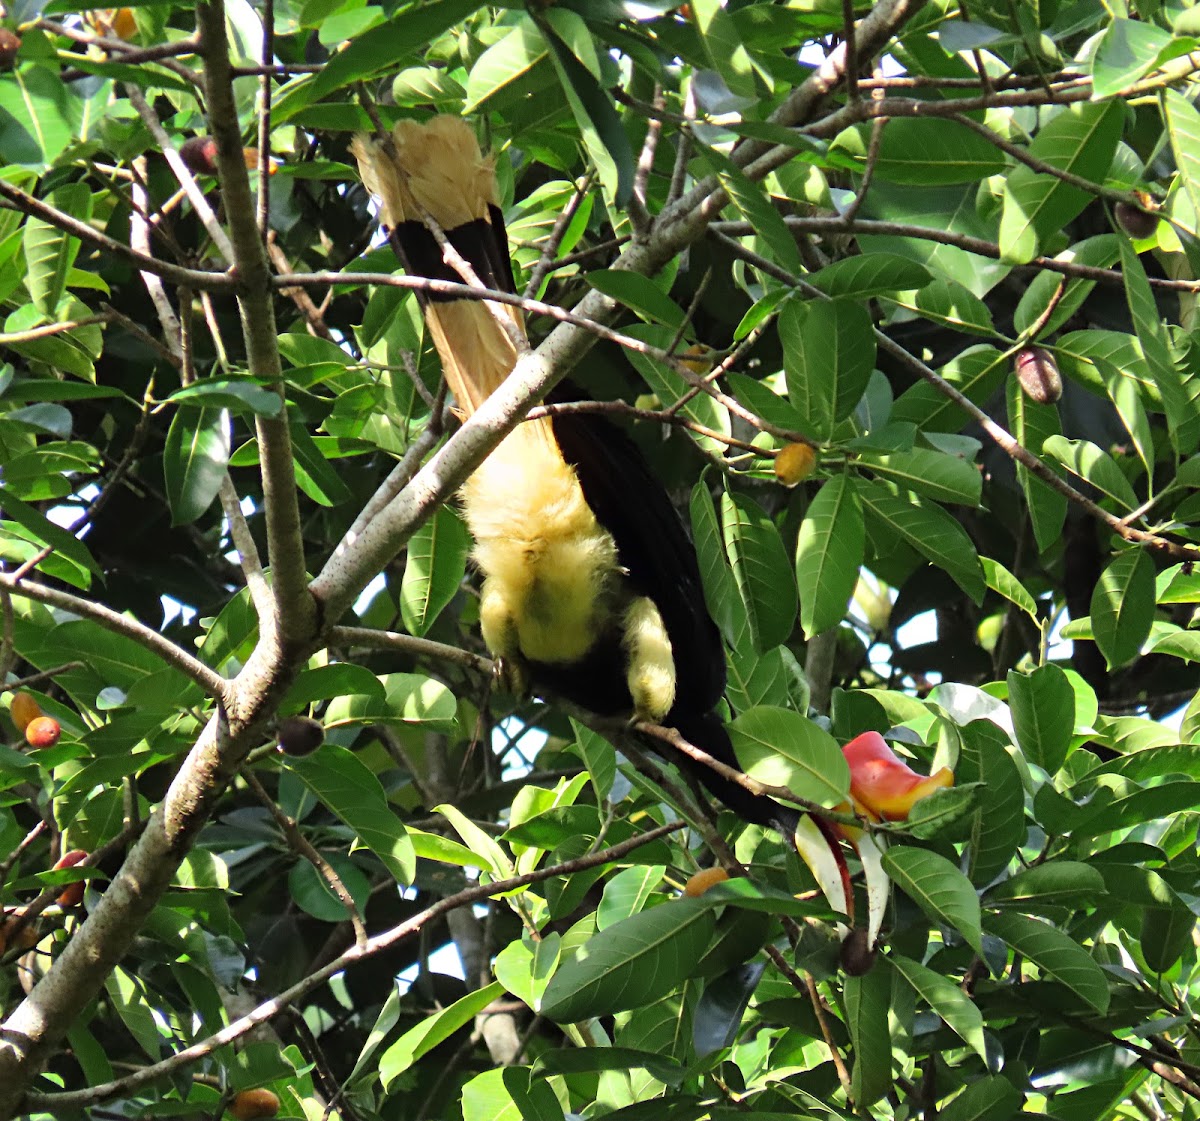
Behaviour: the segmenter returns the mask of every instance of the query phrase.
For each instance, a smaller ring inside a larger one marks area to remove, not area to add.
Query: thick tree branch
[[[306,641],[316,628],[315,606],[308,593],[296,483],[271,292],[271,275],[249,184],[232,85],[223,0],[212,0],[197,5],[197,21],[205,61],[210,133],[216,142],[219,176],[238,281],[238,299],[250,373],[277,386],[284,409],[279,417],[255,416],[263,485],[263,501],[267,527],[268,555],[275,598],[274,630],[280,641],[288,644]]]

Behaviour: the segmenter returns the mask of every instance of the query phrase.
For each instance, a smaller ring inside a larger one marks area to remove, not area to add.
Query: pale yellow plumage
[[[481,604],[481,630],[491,652],[507,661],[510,674],[520,679],[525,661],[574,664],[587,654],[602,633],[616,621],[629,658],[628,683],[638,713],[660,719],[674,703],[675,682],[670,643],[657,609],[649,599],[629,596],[623,586],[615,542],[588,505],[573,468],[564,461],[548,418],[521,424],[493,452],[462,488],[464,511],[475,545],[473,556],[485,576]],[[389,226],[431,218],[444,232],[489,215],[489,205],[497,203],[492,161],[482,155],[470,127],[462,119],[441,115],[423,126],[407,120],[396,125],[388,147],[358,136],[352,146],[365,185],[380,200],[382,221]],[[483,303],[464,300],[427,303],[426,315],[447,381],[462,413],[469,416],[509,375],[518,357],[510,338]],[[503,309],[523,331],[523,319],[515,308]]]

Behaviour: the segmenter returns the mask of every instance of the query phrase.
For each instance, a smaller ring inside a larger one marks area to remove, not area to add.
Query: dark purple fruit
[[[1126,202],[1118,202],[1114,209],[1117,221],[1121,228],[1130,238],[1138,240],[1152,237],[1157,229],[1159,220],[1156,215]]]
[[[306,756],[316,751],[324,741],[324,728],[321,722],[311,717],[297,715],[284,718],[278,722],[278,745],[280,750],[289,756],[298,757]]]
[[[0,28],[0,69],[7,69],[14,64],[22,44],[21,37],[11,30],[6,28]]]
[[[861,927],[856,927],[849,932],[842,944],[840,953],[842,969],[850,976],[862,976],[870,970],[877,954],[868,941],[868,931]]]

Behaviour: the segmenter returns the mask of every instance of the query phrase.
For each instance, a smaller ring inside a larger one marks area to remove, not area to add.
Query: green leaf
[[[1036,256],[1047,239],[1080,213],[1093,196],[1047,173],[1036,172],[1022,163],[1006,176],[999,239],[1003,260],[1018,264],[1027,262]],[[1078,103],[1063,108],[1042,127],[1029,147],[1029,154],[1055,168],[1100,183],[1110,168],[1123,125],[1125,105],[1118,101]]]
[[[442,506],[410,537],[400,592],[401,615],[405,626],[412,635],[423,636],[458,592],[465,575],[467,558],[470,548],[470,537],[462,521],[450,506]]]
[[[261,384],[257,379],[207,378],[195,382],[172,393],[166,400],[178,404],[187,404],[203,408],[216,409],[224,408],[237,415],[259,415],[276,418],[283,410],[283,401],[278,392]]]
[[[405,1033],[383,1053],[379,1060],[379,1075],[385,1089],[419,1059],[461,1028],[473,1023],[476,1017],[491,1003],[504,994],[503,986],[496,981],[464,996],[449,1006],[433,1014]]]
[[[953,330],[991,337],[996,334],[992,319],[992,315],[986,304],[964,286],[956,281],[942,278],[937,278],[917,291],[914,298],[906,297],[898,301],[904,306],[913,308],[921,317]]]
[[[731,92],[742,97],[752,97],[756,94],[751,60],[732,17],[725,7],[723,0],[700,0],[692,6],[693,18],[710,65],[721,77]]]
[[[881,136],[874,171],[876,180],[925,188],[952,184],[975,184],[1006,169],[1005,155],[984,137],[956,121],[919,119],[890,119]],[[865,166],[871,128],[864,126],[842,134],[835,143],[834,151],[847,153]]]
[[[748,626],[746,612],[741,603],[738,588],[726,559],[722,530],[709,490],[702,480],[692,488],[689,505],[691,527],[699,564],[707,609],[731,646],[739,647],[743,630]]]
[[[546,12],[539,28],[550,49],[550,55],[560,79],[560,84],[580,130],[585,145],[607,194],[619,208],[627,203],[632,193],[635,160],[630,143],[610,94],[602,88],[596,77],[576,56],[549,22],[550,13]],[[576,14],[563,11],[556,14],[580,19]]]
[[[1188,98],[1181,93],[1172,89],[1165,89],[1162,94],[1161,106],[1164,120],[1182,185],[1195,213],[1200,215],[1200,113]]]
[[[1026,588],[1011,572],[993,558],[981,557],[981,563],[988,588],[997,593],[1024,612],[1036,623],[1038,619],[1036,601]]]
[[[883,864],[890,877],[921,909],[933,922],[946,924],[959,932],[967,943],[978,953],[982,954],[979,901],[974,888],[965,875],[946,858],[928,850],[909,847],[891,846],[884,855]]]
[[[375,723],[421,725],[431,732],[455,730],[457,705],[454,694],[442,683],[422,674],[392,673],[380,676],[385,696],[357,694],[335,698],[326,711],[325,721],[327,728],[348,724],[352,725]]]
[[[1020,905],[1023,909],[1035,904],[1049,904],[1079,909],[1094,905],[1097,897],[1104,894],[1107,890],[1104,877],[1096,868],[1078,861],[1057,859],[1027,868],[990,889],[986,897],[989,905],[1006,902]]]
[[[1022,295],[1014,315],[1014,327],[1023,336],[1029,333],[1050,308],[1051,301],[1058,300],[1034,338],[1045,338],[1057,331],[1076,314],[1090,295],[1097,282],[1077,277],[1068,278],[1056,272],[1047,270],[1038,272]],[[1118,234],[1103,234],[1082,240],[1063,252],[1056,254],[1054,260],[1100,268],[1110,268],[1119,255]]]
[[[779,317],[779,330],[784,349],[784,360],[789,398],[805,419],[806,427],[822,440],[831,439],[835,424],[849,415],[865,391],[875,362],[876,344],[870,317],[863,305],[839,300],[825,300],[804,304],[793,301],[785,305]]]
[[[798,604],[795,579],[778,531],[773,522],[757,503],[741,494],[722,494],[721,507],[725,543],[735,580],[748,614],[755,647],[760,653],[783,643],[791,634],[796,621]]]
[[[298,111],[336,89],[361,81],[379,73],[397,70],[405,60],[419,56],[424,47],[447,31],[461,24],[481,6],[480,0],[431,0],[431,2],[409,8],[394,18],[356,37],[343,49],[335,53],[314,77],[290,87],[272,111],[278,123],[282,123]]]
[[[0,512],[24,528],[36,540],[48,546],[92,574],[100,576],[101,571],[86,545],[67,529],[48,519],[36,509],[15,496],[7,487],[0,487]]]
[[[960,524],[945,511],[909,492],[894,492],[882,483],[859,481],[859,493],[865,510],[878,519],[930,561],[947,572],[976,603],[981,601],[986,587],[981,566],[973,543]]]
[[[1191,454],[1200,442],[1200,379],[1192,377],[1185,381],[1172,357],[1158,307],[1144,269],[1136,252],[1125,238],[1120,239],[1121,264],[1127,300],[1137,336],[1151,377],[1160,394],[1166,415],[1172,447],[1180,454]]]
[[[829,296],[851,299],[863,299],[891,292],[920,289],[931,283],[934,278],[924,266],[907,258],[888,253],[874,253],[844,258],[825,266],[807,278],[808,282]]]
[[[1097,101],[1117,94],[1140,79],[1156,65],[1161,52],[1171,41],[1171,33],[1151,23],[1117,17],[1106,29],[1092,59],[1093,88],[1091,97]]]
[[[796,577],[800,600],[800,617],[807,640],[841,622],[857,584],[864,557],[865,533],[862,509],[857,496],[854,478],[848,474],[840,474],[824,483],[806,512],[799,531],[796,556]]]
[[[885,960],[895,968],[929,1006],[986,1063],[988,1059],[983,1028],[983,1017],[967,995],[952,981],[924,965],[898,954],[889,954]]]
[[[738,715],[728,728],[739,763],[750,776],[763,783],[793,790],[807,799],[833,807],[847,798],[850,786],[849,770],[842,752],[833,737],[807,718],[791,710],[772,706],[758,706]]]
[[[1186,906],[1177,906],[1167,909],[1147,908],[1143,911],[1139,945],[1148,968],[1158,974],[1167,973],[1193,944],[1196,921],[1196,915]]]
[[[1130,663],[1138,654],[1149,634],[1154,614],[1154,565],[1144,549],[1133,547],[1120,552],[1103,572],[1095,587],[1091,600],[1090,614],[1094,636],[1111,669]]]
[[[915,447],[908,450],[884,455],[865,453],[859,457],[859,461],[877,475],[915,492],[942,502],[957,503],[974,507],[980,503],[982,491],[982,475],[979,467],[958,456],[926,448]]]
[[[1042,457],[1044,443],[1062,432],[1056,405],[1036,403],[1024,394],[1016,378],[1011,377],[1006,388],[1010,430],[1019,443],[1037,456]],[[1066,516],[1068,499],[1022,465],[1016,463],[1017,478],[1025,494],[1031,522],[1039,551],[1045,552],[1059,541]]]
[[[963,351],[939,370],[940,375],[976,405],[982,407],[1000,386],[1009,368],[1009,360],[992,346],[978,345]],[[926,382],[922,381],[904,391],[897,399],[890,419],[893,423],[907,421],[917,425],[925,432],[959,432],[968,422],[968,416],[940,390]]]
[[[1025,675],[1011,670],[1007,678],[1010,705],[1017,741],[1027,758],[1053,775],[1065,761],[1075,723],[1075,695],[1067,676],[1057,665],[1046,664]]]
[[[336,814],[381,861],[401,886],[412,884],[416,871],[416,854],[403,826],[390,806],[378,778],[351,752],[332,744],[325,744],[321,750],[307,757],[283,756],[284,764],[301,779],[321,804]]]
[[[888,1025],[891,984],[890,974],[882,969],[872,969],[862,976],[847,976],[842,984],[846,1011],[846,1023],[853,1047],[852,1096],[857,1106],[866,1107],[880,1100],[890,1091],[892,1084],[891,1042]]]
[[[463,108],[463,113],[474,113],[492,96],[530,72],[536,64],[548,57],[549,51],[545,41],[531,20],[521,19],[510,31],[481,54],[472,67],[466,83],[466,102]]]
[[[938,1121],[1011,1121],[1020,1114],[1021,1096],[1008,1078],[998,1075],[988,1075],[974,1082],[968,1083],[962,1093],[938,1109]]]
[[[25,281],[34,305],[46,318],[51,318],[66,290],[67,279],[80,247],[80,241],[39,218],[30,215],[25,222],[23,244],[26,268]],[[92,196],[85,183],[77,182],[59,188],[50,195],[49,202],[57,208],[86,222],[91,216]]]
[[[711,906],[702,899],[680,898],[644,911],[593,935],[576,957],[563,963],[551,979],[538,1012],[559,1023],[577,1022],[651,1004],[672,992],[686,978],[702,955],[715,930]]]
[[[167,436],[163,457],[166,496],[171,510],[173,525],[189,524],[204,514],[215,499],[226,474],[230,453],[230,423],[228,411],[222,409],[202,409],[197,413],[180,410],[172,420]]]
[[[1045,976],[1067,986],[1099,1013],[1107,1012],[1109,1004],[1109,989],[1104,973],[1084,948],[1066,934],[1046,922],[1013,913],[988,914],[985,924],[986,929],[1037,966]]]
[[[1057,460],[1078,476],[1084,479],[1115,501],[1127,511],[1138,506],[1137,496],[1128,480],[1112,458],[1096,445],[1086,440],[1072,440],[1056,434],[1046,437],[1043,446],[1043,452]]]
[[[662,323],[674,329],[682,327],[684,320],[683,310],[651,280],[643,275],[625,270],[595,270],[587,273],[585,279],[589,285],[636,312],[639,316],[650,321]]]

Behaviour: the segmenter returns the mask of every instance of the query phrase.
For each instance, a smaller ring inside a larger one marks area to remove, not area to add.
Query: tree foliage
[[[13,728],[0,752],[0,1118],[217,1117],[250,1087],[276,1093],[281,1117],[353,1121],[776,1118],[1200,1118],[1197,915],[1200,904],[1200,628],[1200,340],[1195,319],[1200,263],[1200,10],[1187,1],[699,0],[555,0],[499,8],[468,0],[222,0],[78,12],[65,0],[16,0],[0,32],[0,676],[21,728],[32,711],[59,722],[58,742],[35,749]],[[620,728],[500,688],[478,633],[478,590],[453,492],[503,433],[566,374],[639,442],[689,524],[729,661],[729,725],[747,772],[835,818],[849,788],[837,744],[882,731],[922,771],[952,767],[956,786],[918,802],[906,822],[872,827],[893,892],[879,955],[845,971],[833,914],[785,837],[737,821]],[[420,281],[401,274],[352,167],[351,135],[437,112],[467,115],[491,147],[535,350],[482,412],[457,427],[420,317]],[[713,864],[735,875],[701,894],[688,878]]]

